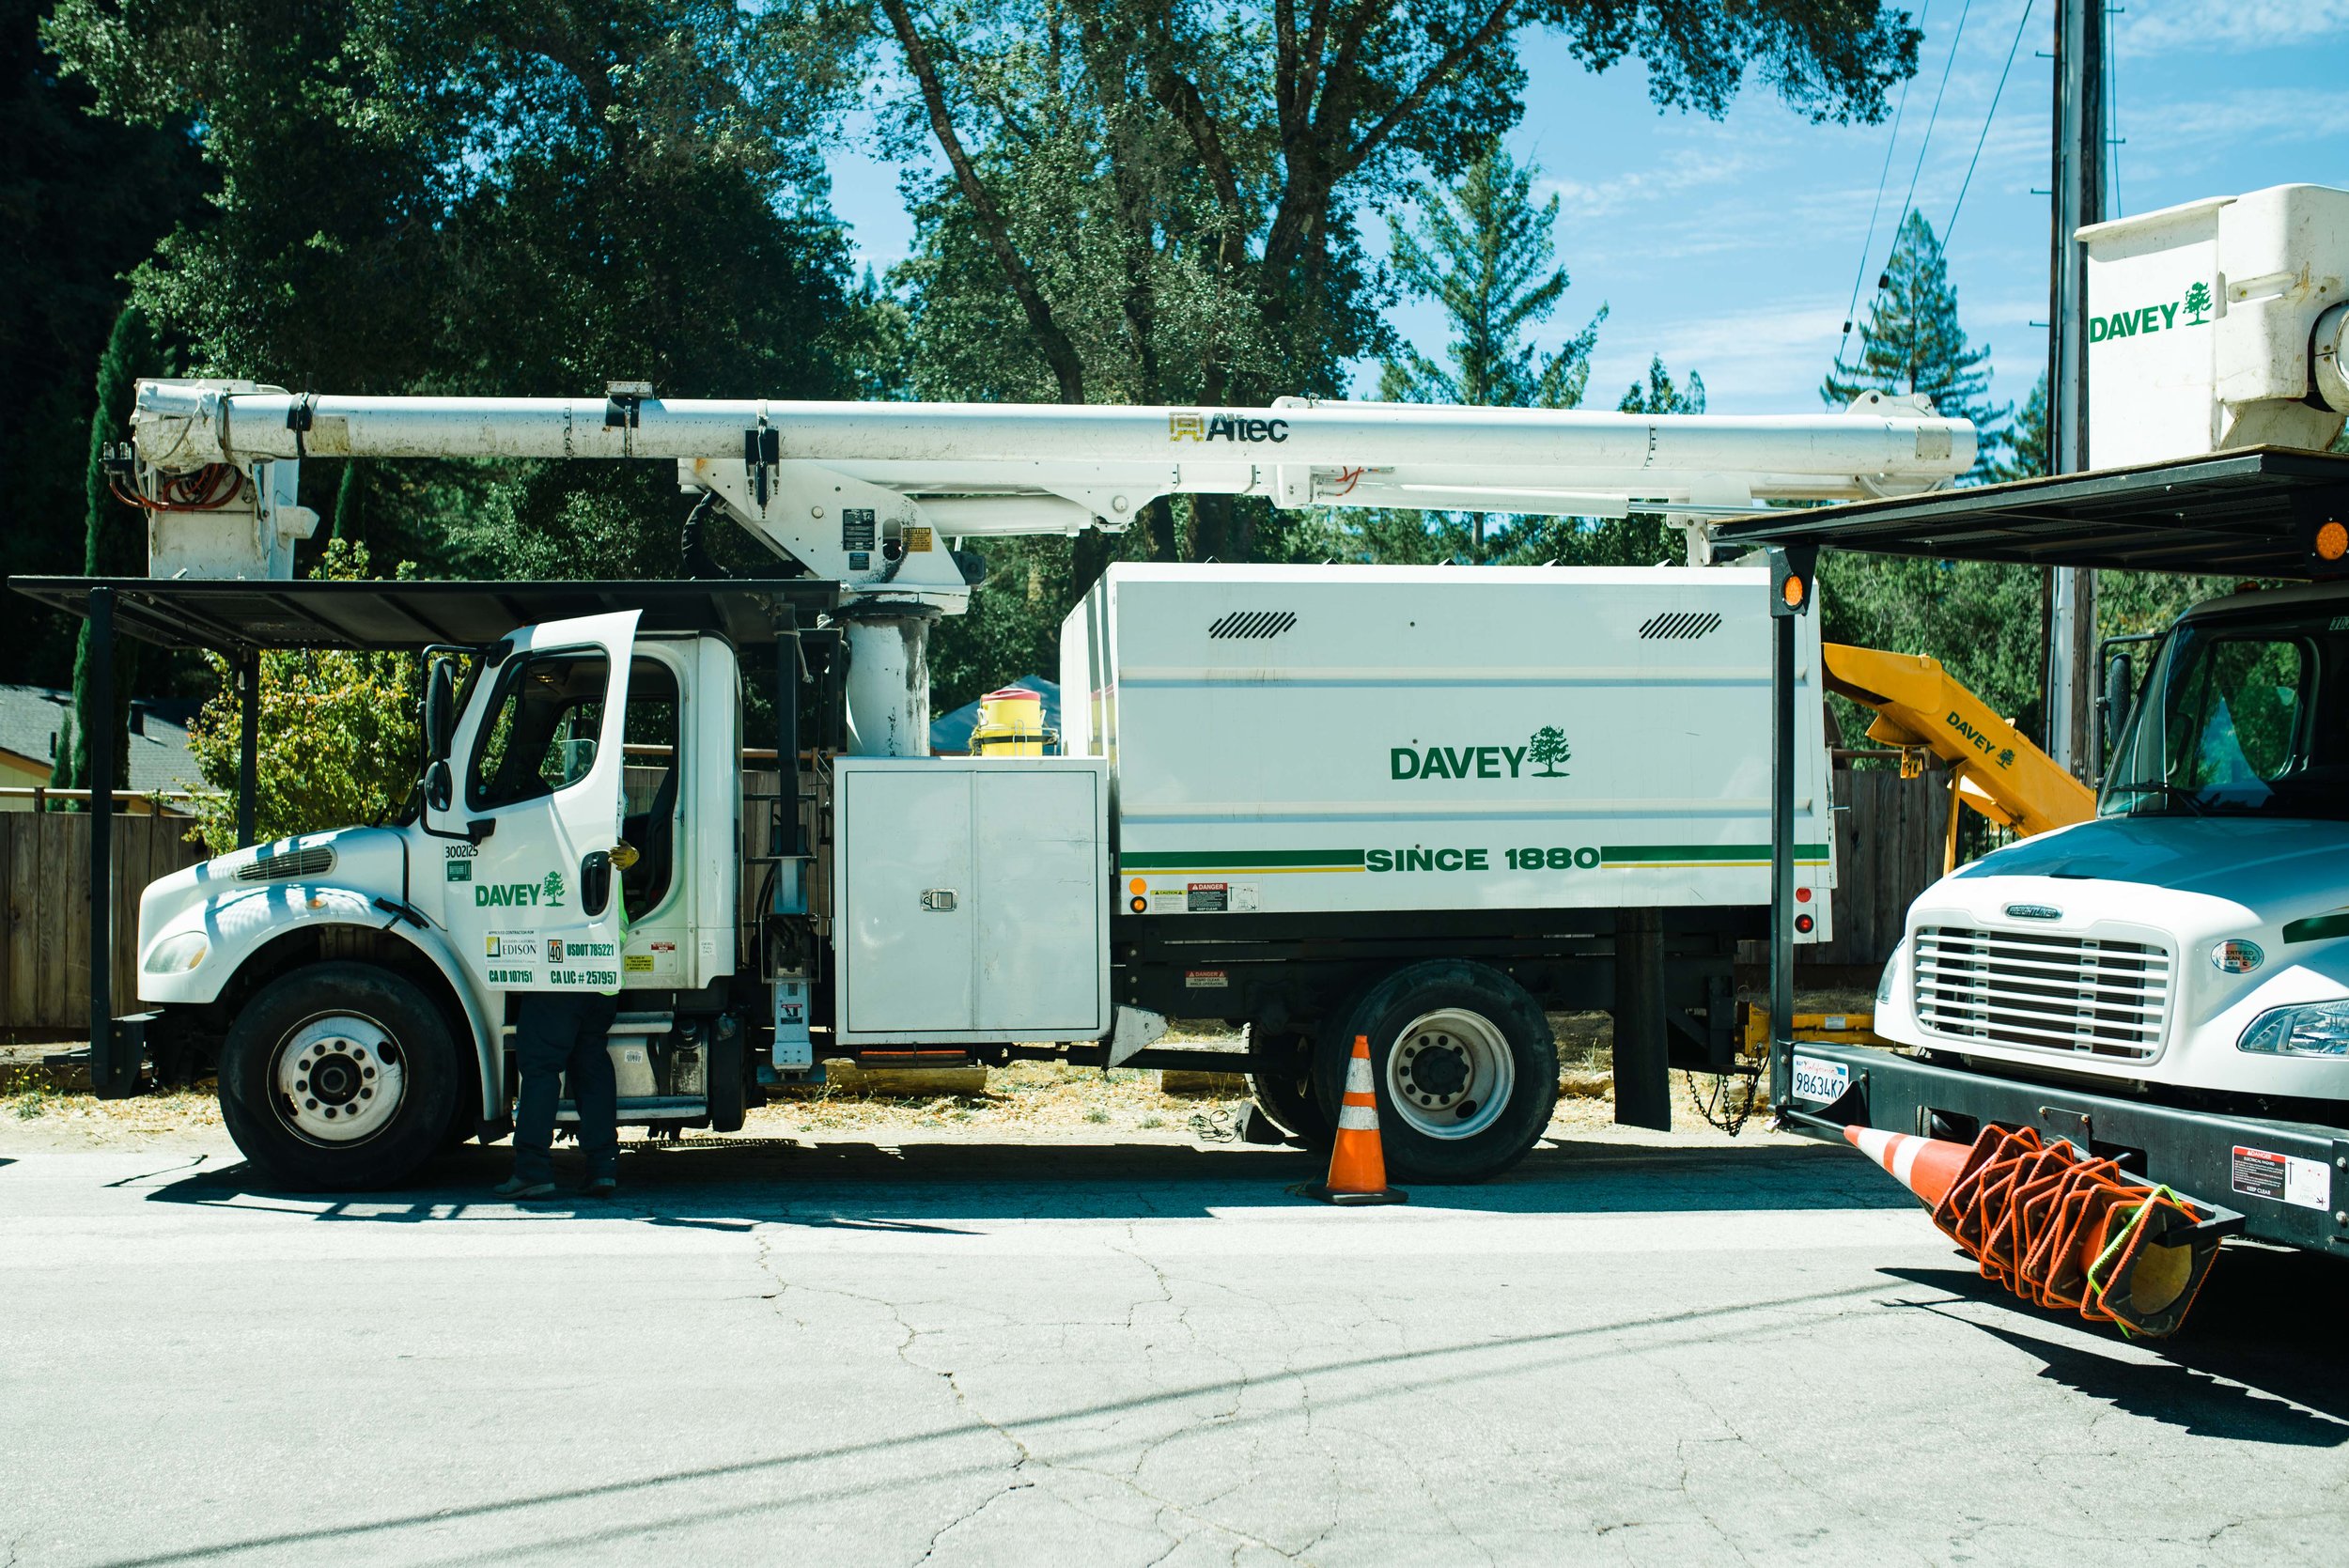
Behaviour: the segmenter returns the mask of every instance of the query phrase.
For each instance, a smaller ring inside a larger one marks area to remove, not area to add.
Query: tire
[[[1315,1090],[1312,1042],[1307,1036],[1294,1032],[1264,1032],[1252,1026],[1249,1031],[1249,1074],[1254,1103],[1271,1122],[1310,1147],[1326,1147],[1333,1139],[1333,1125],[1320,1105]]]
[[[407,1179],[442,1148],[466,1073],[443,1013],[416,984],[390,970],[364,963],[330,962],[297,969],[269,984],[242,1008],[224,1041],[218,1077],[224,1123],[247,1159],[271,1182],[300,1189],[358,1189],[389,1187]]]
[[[1345,1015],[1346,1025],[1325,1035],[1315,1054],[1315,1085],[1319,1105],[1334,1126],[1355,1037],[1367,1037],[1385,1159],[1391,1171],[1408,1180],[1442,1184],[1480,1181],[1507,1171],[1525,1157],[1548,1125],[1559,1093],[1555,1041],[1540,1005],[1523,987],[1493,968],[1468,961],[1441,960],[1410,965],[1376,985]]]

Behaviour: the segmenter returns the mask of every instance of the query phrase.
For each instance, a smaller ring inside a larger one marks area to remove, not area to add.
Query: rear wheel
[[[1556,1102],[1558,1072],[1554,1039],[1537,1000],[1506,975],[1483,964],[1445,960],[1411,965],[1376,985],[1353,1006],[1345,1028],[1322,1041],[1315,1061],[1316,1099],[1333,1122],[1355,1037],[1367,1037],[1384,1152],[1389,1168],[1408,1180],[1470,1183],[1507,1171],[1524,1157],[1547,1126]]]
[[[459,1072],[454,1042],[440,1010],[415,983],[384,969],[358,963],[321,963],[292,971],[267,985],[241,1011],[224,1040],[218,1078],[224,1122],[241,1152],[267,1178],[292,1188],[333,1189],[379,1188],[401,1182],[437,1152],[453,1119]]]
[[[1249,1032],[1249,1073],[1254,1102],[1274,1124],[1310,1146],[1327,1145],[1333,1136],[1333,1126],[1315,1095],[1312,1040],[1295,1032],[1265,1032],[1252,1026]]]

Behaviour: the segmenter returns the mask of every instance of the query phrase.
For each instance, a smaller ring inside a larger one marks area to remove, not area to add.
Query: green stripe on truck
[[[1179,853],[1128,852],[1120,855],[1120,864],[1125,870],[1182,869],[1211,867],[1221,869],[1316,867],[1360,869],[1366,863],[1363,850],[1303,851],[1243,851],[1218,848]]]

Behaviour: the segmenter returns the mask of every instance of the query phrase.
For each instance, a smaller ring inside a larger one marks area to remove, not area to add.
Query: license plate
[[[1825,1061],[1797,1054],[1794,1059],[1793,1094],[1795,1098],[1828,1105],[1841,1097],[1849,1088],[1849,1069],[1843,1063]]]

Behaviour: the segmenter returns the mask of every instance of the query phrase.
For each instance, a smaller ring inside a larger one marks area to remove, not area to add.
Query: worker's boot
[[[534,1180],[516,1174],[493,1188],[495,1194],[502,1197],[529,1200],[540,1199],[554,1196],[559,1190],[552,1180]]]
[[[590,1178],[582,1189],[582,1196],[592,1198],[609,1198],[615,1195],[617,1188],[616,1177],[611,1174],[598,1174]]]

